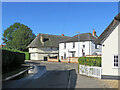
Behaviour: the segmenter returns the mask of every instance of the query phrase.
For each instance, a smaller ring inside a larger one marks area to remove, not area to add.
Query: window
[[[75,42],[73,42],[73,48],[75,48]]]
[[[95,45],[95,49],[98,49],[98,45]]]
[[[64,59],[66,59],[66,53],[64,53]]]
[[[66,43],[64,43],[64,48],[66,48]]]
[[[85,45],[83,45],[83,48],[85,48]]]
[[[72,57],[75,57],[75,52],[72,52]]]
[[[113,65],[114,69],[116,67],[118,67],[118,62],[119,58],[118,55],[114,55],[113,58]]]
[[[83,56],[85,56],[85,53],[83,51]]]

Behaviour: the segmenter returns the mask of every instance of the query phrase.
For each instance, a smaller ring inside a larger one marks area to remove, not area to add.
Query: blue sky
[[[36,35],[39,33],[51,34],[55,35],[59,35],[64,34],[67,36],[71,36],[76,35],[76,32],[84,33],[91,32],[92,34],[93,29],[95,29],[97,33],[98,37],[101,34],[110,23],[118,12],[118,3],[116,2],[74,2],[32,2],[3,2],[2,5],[2,34],[6,28],[7,29],[8,27],[16,22],[19,22],[26,25],[32,29],[34,34]]]

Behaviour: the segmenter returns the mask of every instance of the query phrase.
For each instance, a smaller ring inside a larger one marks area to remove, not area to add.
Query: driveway
[[[32,64],[38,67],[39,67],[38,70],[39,72],[35,74],[31,75],[28,75],[25,77],[18,79],[11,80],[3,82],[3,88],[104,88],[106,87],[105,84],[103,84],[100,80],[93,78],[88,77],[79,75],[78,72],[78,64],[72,63],[66,63],[54,62],[38,61],[26,61],[27,64]]]

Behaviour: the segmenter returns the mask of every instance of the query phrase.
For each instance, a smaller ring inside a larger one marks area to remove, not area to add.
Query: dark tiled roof
[[[97,35],[96,37],[94,36],[90,33],[82,33],[84,34],[79,34],[67,39],[60,41],[60,43],[71,42],[78,42],[78,37],[79,39],[79,41],[95,41],[97,39]]]
[[[117,15],[116,15],[112,22],[110,24],[104,31],[98,38],[95,42],[95,44],[102,44],[102,40],[103,42],[113,31],[118,24],[119,24],[120,20],[120,13]]]
[[[44,34],[38,34],[34,40],[28,45],[28,48],[33,47],[38,47],[36,48],[43,47],[59,47],[59,41],[69,38],[70,37],[64,36],[54,35]],[[42,44],[41,39],[41,35],[43,36],[44,40],[44,44]]]

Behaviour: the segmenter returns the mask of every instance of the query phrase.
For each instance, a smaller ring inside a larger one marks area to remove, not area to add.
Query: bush
[[[25,54],[24,53],[14,52],[6,50],[2,50],[2,67],[3,73],[6,72],[7,72],[13,69],[14,68],[16,68],[21,66],[22,63],[23,65],[25,58]]]
[[[25,52],[18,50],[10,49],[4,48],[1,50],[6,50],[14,52],[24,53],[25,55],[25,60],[29,60],[30,59],[30,55],[29,52]]]
[[[93,66],[97,66],[101,67],[101,57],[80,57],[78,60],[79,64],[84,65]]]
[[[25,52],[25,60],[30,60],[30,56],[29,52]]]

